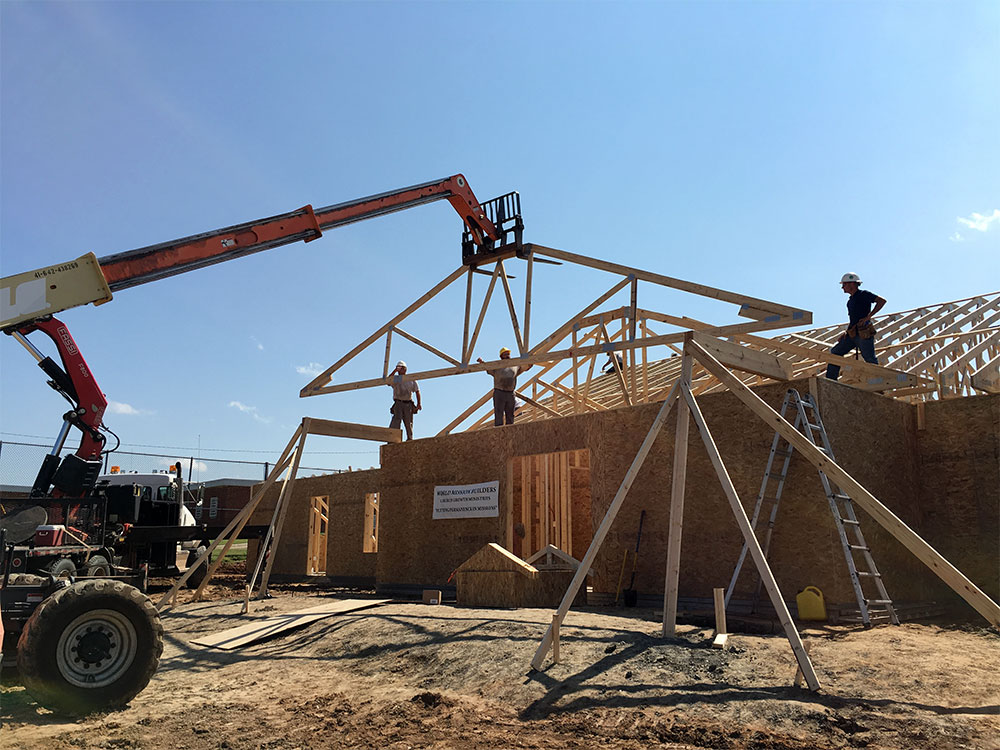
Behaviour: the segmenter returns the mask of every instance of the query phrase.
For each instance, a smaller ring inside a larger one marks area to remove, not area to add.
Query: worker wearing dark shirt
[[[865,361],[874,364],[879,364],[875,352],[875,330],[871,323],[872,318],[886,304],[886,300],[867,290],[860,290],[861,279],[857,274],[847,273],[842,277],[841,284],[843,291],[850,295],[847,304],[849,324],[845,332],[831,350],[833,354],[843,356],[857,348]],[[828,363],[826,377],[835,380],[839,377],[841,367]]]

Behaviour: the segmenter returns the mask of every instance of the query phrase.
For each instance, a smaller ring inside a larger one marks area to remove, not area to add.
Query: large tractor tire
[[[46,569],[49,574],[56,578],[75,578],[77,575],[77,569],[75,563],[70,558],[60,558],[51,563]]]
[[[148,598],[132,586],[111,580],[90,580],[78,582],[57,592],[42,602],[27,622],[18,642],[17,665],[24,685],[37,702],[56,711],[77,715],[123,706],[144,689],[157,669],[163,648],[163,630],[157,611]]]
[[[112,571],[111,564],[106,556],[97,554],[90,557],[86,565],[86,576],[98,578],[111,576]]]
[[[206,577],[209,562],[207,561],[198,567],[191,575],[186,582],[187,587],[193,589],[197,589]],[[200,557],[206,553],[207,547],[202,545],[190,552],[187,559],[187,568],[192,567]]]

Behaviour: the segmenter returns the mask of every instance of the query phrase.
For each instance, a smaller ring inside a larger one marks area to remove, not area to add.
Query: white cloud
[[[229,407],[234,407],[243,413],[249,414],[257,421],[266,424],[271,420],[261,416],[258,411],[257,407],[246,405],[234,400],[229,403]]]
[[[264,347],[262,343],[255,337],[251,335],[250,339],[256,347],[258,351],[264,351]]]
[[[957,221],[970,229],[982,232],[986,232],[994,222],[1000,222],[1000,209],[994,209],[993,214],[983,215],[974,211],[969,218],[957,217]]]
[[[107,411],[116,415],[138,416],[149,415],[153,413],[152,411],[137,409],[129,404],[115,401],[109,401],[108,404]]]
[[[321,374],[325,368],[319,362],[310,362],[308,365],[295,367],[296,372],[301,375],[306,375],[311,377],[315,377]]]
[[[948,238],[951,242],[964,242],[964,237],[960,233],[956,232]]]

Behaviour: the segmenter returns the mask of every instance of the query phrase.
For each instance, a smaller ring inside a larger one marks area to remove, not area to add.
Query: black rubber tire
[[[28,620],[18,642],[17,665],[24,685],[39,704],[60,712],[79,715],[123,706],[144,689],[157,669],[163,648],[163,629],[157,612],[151,601],[135,588],[121,582],[98,579],[78,582],[45,599]]]
[[[75,578],[77,574],[77,569],[75,564],[70,558],[60,558],[49,565],[46,569],[48,573],[57,578]]]
[[[86,564],[85,575],[88,577],[107,577],[111,575],[111,565],[108,559],[103,555],[92,555]]]
[[[198,587],[202,583],[207,573],[208,561],[198,567],[187,580],[185,585],[189,588],[194,589]],[[189,554],[187,560],[187,567],[190,568],[197,560],[202,555],[207,551],[207,547],[203,546],[199,546],[196,550],[192,550]]]

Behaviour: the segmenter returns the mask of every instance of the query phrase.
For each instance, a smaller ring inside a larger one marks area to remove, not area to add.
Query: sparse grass
[[[245,562],[247,558],[247,550],[248,544],[247,540],[236,540],[226,555],[226,560],[230,562]],[[220,549],[213,552],[212,560],[218,560],[219,552],[224,545],[220,545]]]

